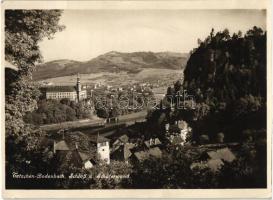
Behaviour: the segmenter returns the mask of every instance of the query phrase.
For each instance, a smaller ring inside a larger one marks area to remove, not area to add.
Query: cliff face
[[[210,138],[216,138],[216,134],[220,132],[225,132],[226,140],[237,141],[243,138],[243,132],[248,129],[253,131],[266,129],[266,109],[267,105],[266,92],[266,32],[259,28],[254,27],[243,36],[240,34],[234,34],[230,36],[227,30],[215,34],[212,32],[197,48],[192,51],[186,67],[184,71],[184,81],[183,85],[191,95],[194,95],[197,105],[193,115],[198,121],[194,129],[195,138],[198,138],[200,133],[207,133]]]
[[[215,34],[211,34],[205,41],[201,43],[199,47],[193,51],[187,63],[187,65],[184,71],[184,85],[201,100],[214,98],[220,101],[227,102],[249,95],[266,97],[266,34],[260,29],[256,27],[248,31],[245,36],[242,36],[235,34],[231,37],[227,31],[219,32]]]

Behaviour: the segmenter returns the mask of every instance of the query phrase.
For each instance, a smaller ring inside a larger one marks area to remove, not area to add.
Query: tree
[[[176,92],[180,91],[182,85],[180,81],[179,80],[175,82],[174,85],[174,91]]]
[[[128,164],[124,162],[118,161],[111,161],[110,165],[104,164],[106,163],[101,163],[96,166],[90,170],[88,171],[92,174],[93,178],[93,182],[94,183],[90,184],[90,188],[96,189],[100,188],[101,189],[117,189],[127,187],[130,185],[131,179],[130,175],[132,171],[132,167],[131,164]],[[107,177],[109,178],[104,178]]]
[[[266,117],[266,67],[266,33],[261,28],[253,27],[244,36],[240,31],[232,37],[227,29],[209,35],[210,40],[206,40],[203,45],[199,46],[191,55],[184,71],[184,79],[183,88],[195,97],[196,104],[193,117],[196,125],[194,129],[194,133],[206,132],[209,133],[210,138],[214,138],[220,131],[225,130],[225,141],[233,141],[242,138],[242,130],[252,128],[261,128],[265,127]],[[180,110],[181,113],[186,111]]]
[[[109,117],[109,113],[108,109],[104,108],[105,109],[97,109],[97,116],[103,118],[108,118]]]
[[[173,96],[174,94],[174,89],[172,87],[168,87],[167,90],[167,96]]]
[[[223,37],[225,40],[229,40],[230,38],[229,31],[226,27],[226,29],[224,29],[223,33]]]
[[[76,114],[75,110],[68,106],[64,107],[66,108],[66,121],[72,121],[76,120]]]
[[[5,106],[6,122],[5,126],[6,134],[6,159],[8,164],[6,173],[14,171],[22,171],[27,155],[31,154],[32,150],[36,148],[41,132],[35,129],[31,126],[24,123],[23,118],[27,112],[30,112],[37,108],[37,102],[39,95],[39,91],[32,80],[32,73],[35,68],[35,64],[42,61],[42,56],[38,44],[45,37],[52,39],[53,35],[58,31],[60,31],[65,27],[58,25],[62,11],[58,10],[5,10],[5,59],[19,68],[12,80],[9,78],[11,74],[6,74],[6,87]]]
[[[199,139],[200,144],[205,144],[209,143],[209,139],[208,135],[203,134],[203,135],[200,136]]]
[[[71,104],[71,100],[68,98],[64,98],[60,100],[60,103],[64,104],[68,106]]]
[[[109,117],[110,116],[112,118],[114,118],[119,116],[119,111],[117,107],[113,107],[110,111]]]
[[[191,188],[211,188],[215,187],[217,183],[211,172],[205,169],[198,169],[192,170],[190,166],[193,162],[192,157],[185,152],[182,147],[177,148],[179,149],[173,148],[170,149],[169,155],[165,155],[161,158],[150,158],[141,162],[137,163],[133,167],[133,171],[131,175],[132,179],[132,188],[159,189],[168,189]],[[186,150],[187,152],[190,150]]]
[[[38,98],[39,92],[35,85],[31,80],[33,71],[36,63],[42,61],[42,56],[39,49],[38,42],[42,40],[45,37],[51,39],[54,33],[63,29],[63,26],[57,25],[61,15],[61,11],[57,10],[5,10],[5,59],[18,67],[18,74],[17,79],[13,80],[6,85],[6,89],[10,92],[6,96],[6,131],[7,135],[18,135],[21,131],[19,127],[23,127],[23,123],[22,118],[26,112],[29,112],[33,110],[37,107],[36,102]]]

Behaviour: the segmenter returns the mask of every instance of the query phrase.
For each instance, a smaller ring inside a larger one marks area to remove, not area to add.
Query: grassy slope
[[[181,70],[186,64],[189,55],[185,54],[168,52],[152,53],[154,52],[141,52],[127,53],[113,52],[109,52],[86,62],[81,62],[70,60],[61,60],[53,61],[37,66],[37,68],[33,75],[34,80],[41,80],[45,79],[58,77],[69,76],[74,75],[78,73],[83,74],[94,74],[103,72],[118,73],[126,72],[129,74],[136,75],[144,69],[160,69],[177,70]]]

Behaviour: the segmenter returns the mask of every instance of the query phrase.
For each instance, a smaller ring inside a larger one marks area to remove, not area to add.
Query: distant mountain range
[[[36,70],[33,74],[34,80],[41,80],[49,78],[60,77],[73,75],[78,73],[82,74],[86,74],[104,72],[117,72],[137,73],[141,71],[146,68],[172,69],[174,70],[183,69],[186,65],[189,55],[185,53],[167,52],[160,52],[156,53],[152,52],[142,52],[124,53],[113,51],[104,54],[99,56],[90,60],[91,61],[82,62],[71,60],[57,60],[48,62],[37,66]]]

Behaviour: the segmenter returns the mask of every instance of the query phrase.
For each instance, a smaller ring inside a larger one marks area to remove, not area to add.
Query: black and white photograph
[[[181,190],[194,189],[267,189],[270,185],[268,177],[268,152],[269,138],[268,125],[268,52],[267,43],[269,39],[267,21],[268,9],[156,9],[114,9],[100,6],[100,9],[13,9],[9,8],[4,10],[3,28],[4,46],[3,68],[5,89],[4,94],[4,168],[5,190],[14,190],[93,190],[154,189],[177,189]]]

